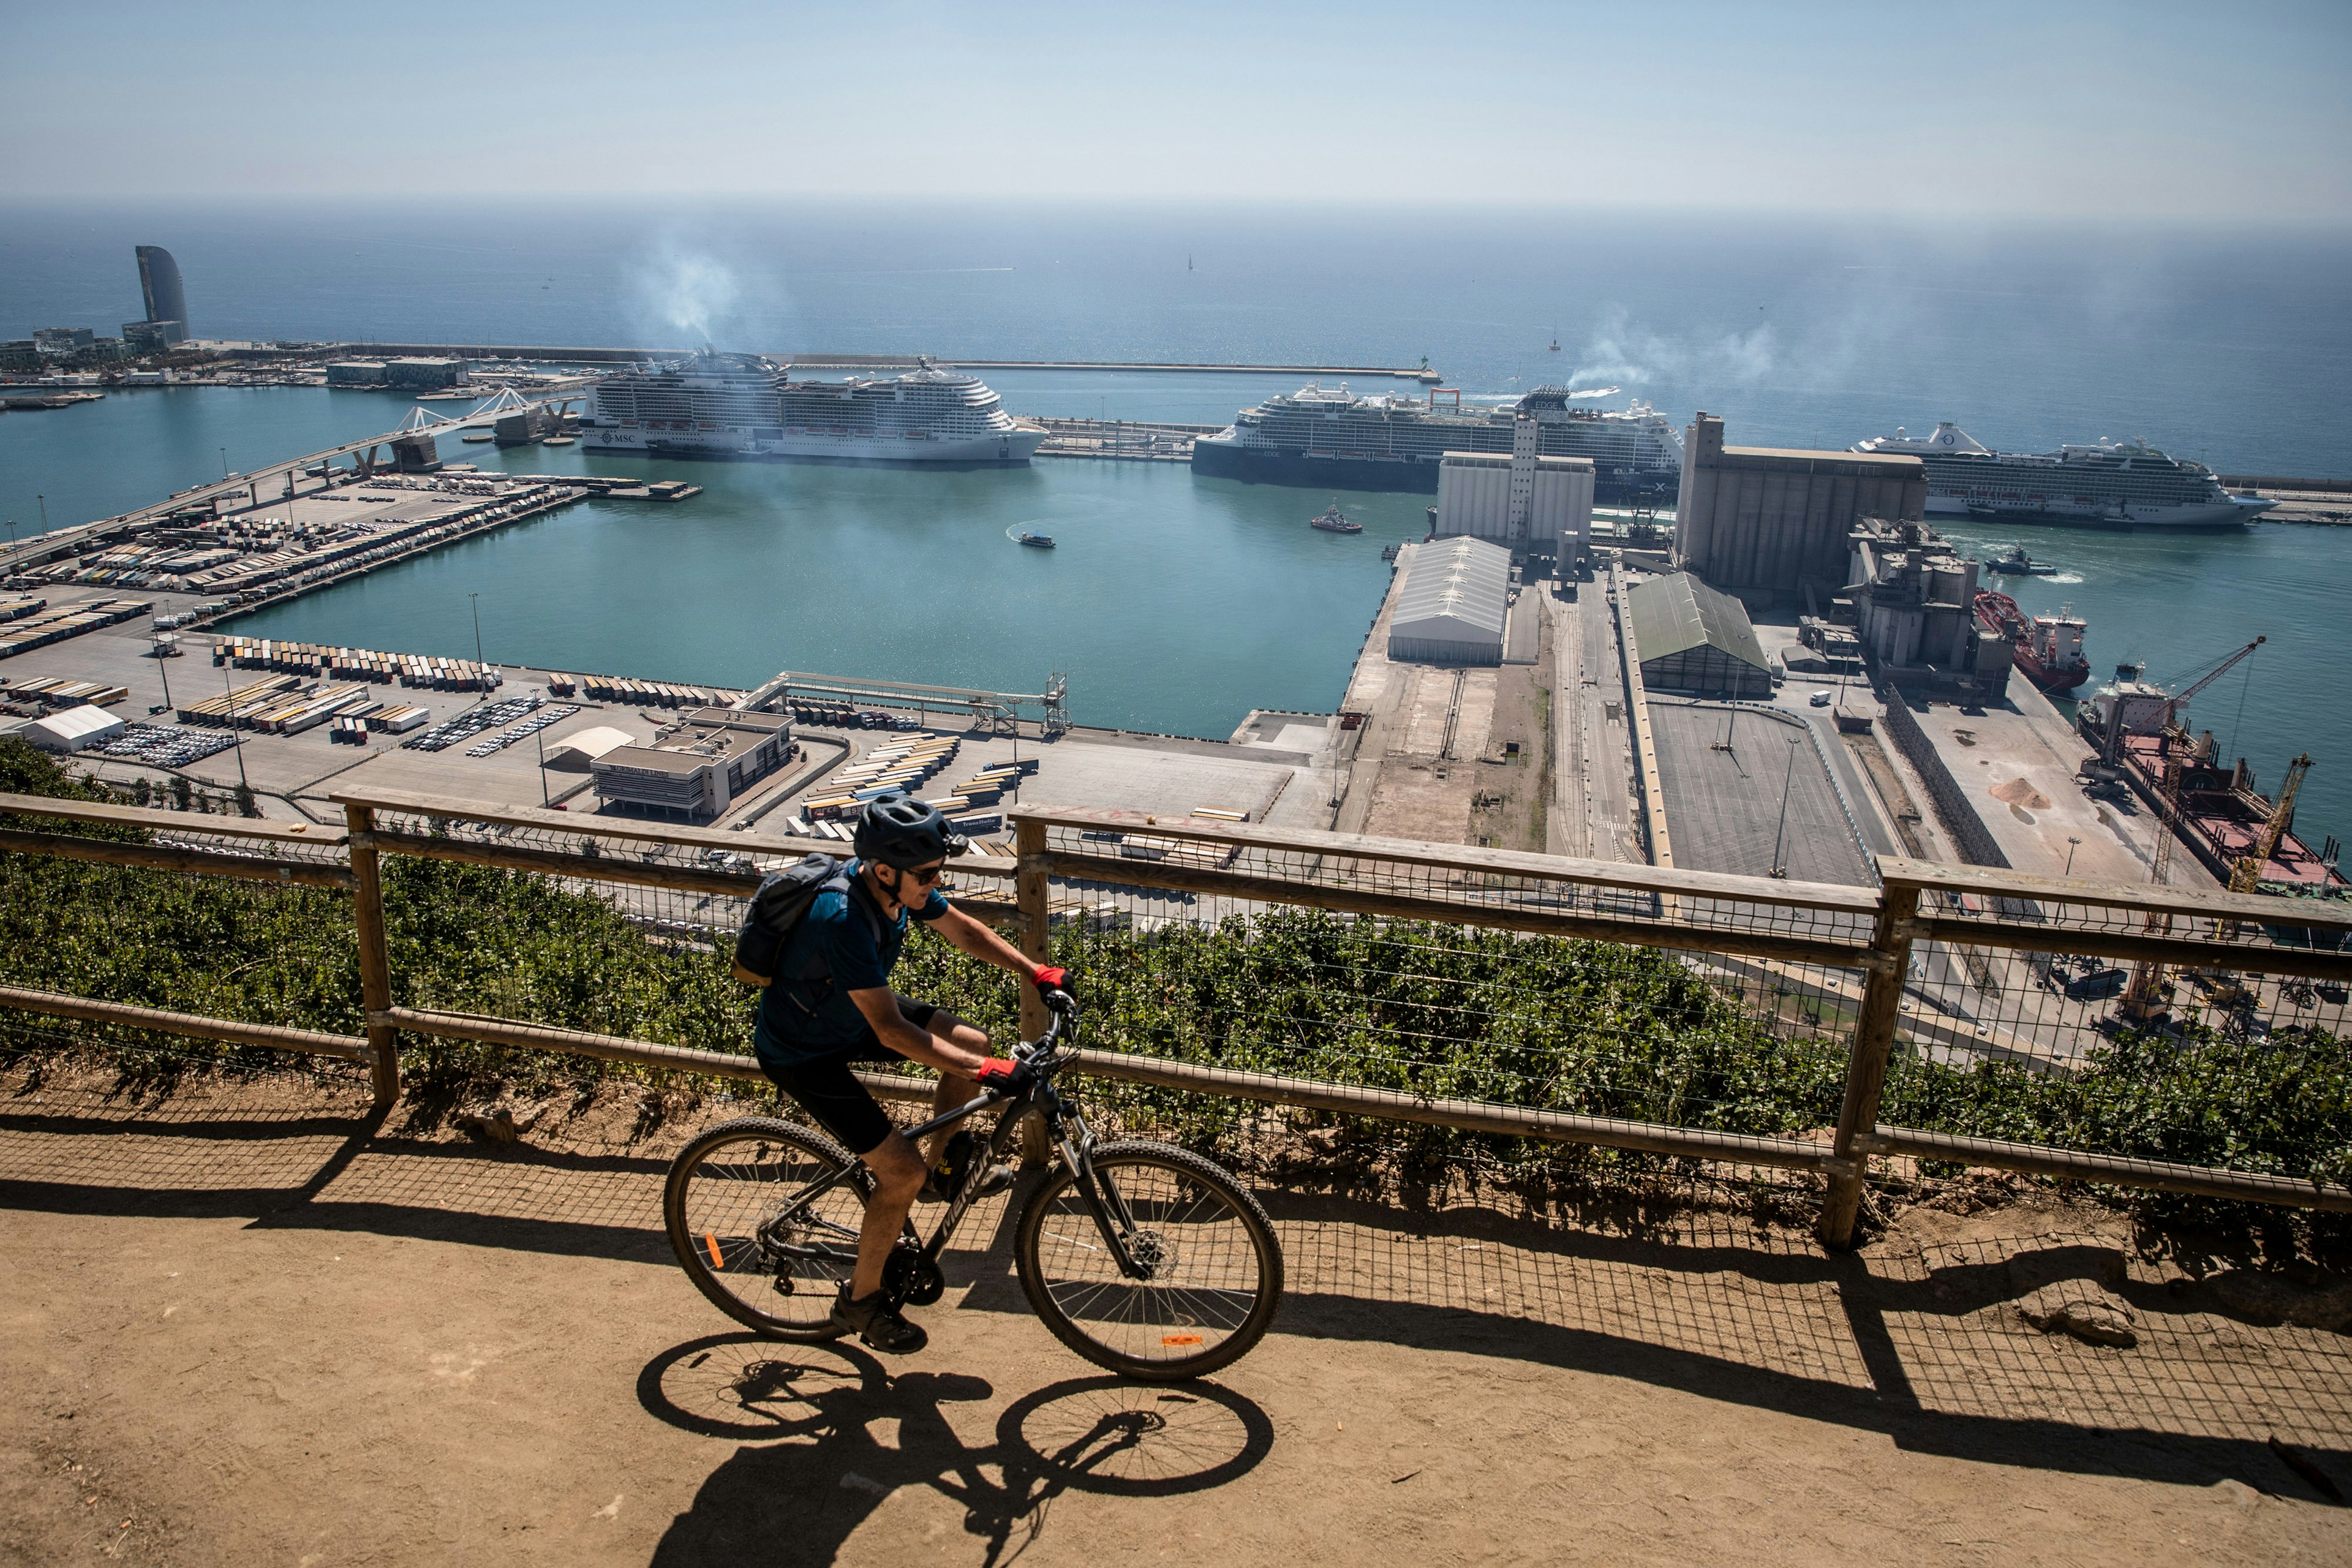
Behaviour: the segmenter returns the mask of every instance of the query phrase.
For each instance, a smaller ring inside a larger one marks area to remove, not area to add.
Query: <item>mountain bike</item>
[[[1045,1034],[1012,1054],[1029,1068],[1029,1083],[1011,1095],[991,1090],[908,1131],[918,1142],[994,1105],[1003,1109],[927,1242],[908,1221],[884,1273],[892,1306],[931,1305],[944,1294],[940,1256],[971,1206],[984,1173],[1006,1156],[1028,1114],[1042,1117],[1054,1164],[1024,1200],[1015,1232],[1015,1267],[1031,1306],[1062,1343],[1099,1366],[1139,1380],[1175,1381],[1208,1373],[1246,1354],[1271,1325],[1283,1289],[1283,1257],[1261,1205],[1225,1170],[1185,1149],[1145,1140],[1097,1143],[1070,1091],[1055,1081],[1075,1060],[1077,1009],[1066,994],[1054,993]],[[837,1289],[855,1270],[861,1219],[874,1183],[863,1163],[818,1131],[775,1117],[741,1117],[700,1132],[672,1162],[665,1194],[666,1226],[677,1258],[701,1293],[733,1319],[772,1338],[811,1342],[838,1336],[830,1320]]]

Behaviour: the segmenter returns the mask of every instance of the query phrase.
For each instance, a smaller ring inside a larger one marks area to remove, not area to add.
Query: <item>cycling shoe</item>
[[[928,1333],[919,1326],[909,1321],[887,1303],[886,1293],[878,1290],[868,1297],[851,1299],[849,1283],[843,1282],[831,1315],[832,1326],[842,1333],[856,1332],[866,1345],[888,1353],[904,1354],[921,1351],[928,1344]]]

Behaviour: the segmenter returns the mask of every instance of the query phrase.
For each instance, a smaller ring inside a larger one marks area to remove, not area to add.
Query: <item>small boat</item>
[[[495,433],[485,431],[469,431],[461,435],[461,440],[467,444],[484,444],[495,439]]]
[[[1989,570],[1995,574],[2012,574],[2053,575],[2059,570],[2055,565],[2032,562],[2022,544],[2013,544],[2009,551],[1989,563]]]
[[[1049,550],[1056,547],[1055,541],[1050,535],[1024,532],[1017,536],[1017,542],[1024,546]]]
[[[1318,530],[1347,534],[1361,533],[1363,525],[1347,519],[1340,511],[1335,499],[1324,513],[1310,520],[1310,526]]]
[[[541,443],[544,446],[563,447],[574,444],[576,437],[565,435],[545,437]]]

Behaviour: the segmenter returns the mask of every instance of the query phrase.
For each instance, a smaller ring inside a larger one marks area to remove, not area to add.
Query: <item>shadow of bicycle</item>
[[[855,1344],[795,1345],[736,1333],[701,1338],[663,1352],[640,1373],[637,1396],[648,1414],[684,1431],[744,1444],[702,1484],[690,1509],[675,1519],[652,1558],[657,1565],[713,1561],[827,1563],[872,1512],[901,1488],[926,1488],[961,1505],[966,1532],[987,1542],[986,1563],[1003,1563],[1043,1534],[1055,1499],[1071,1490],[1129,1497],[1165,1497],[1213,1489],[1249,1473],[1271,1452],[1273,1424],[1256,1404],[1218,1384],[1141,1385],[1111,1375],[1059,1381],[1021,1396],[998,1414],[990,1442],[967,1442],[945,1407],[994,1399],[995,1390],[985,1379],[956,1373],[891,1373]]]

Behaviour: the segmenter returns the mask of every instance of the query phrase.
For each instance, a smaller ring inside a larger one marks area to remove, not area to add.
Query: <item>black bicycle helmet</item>
[[[904,870],[967,852],[969,840],[950,828],[938,808],[897,791],[870,800],[863,808],[852,842],[857,857]]]

